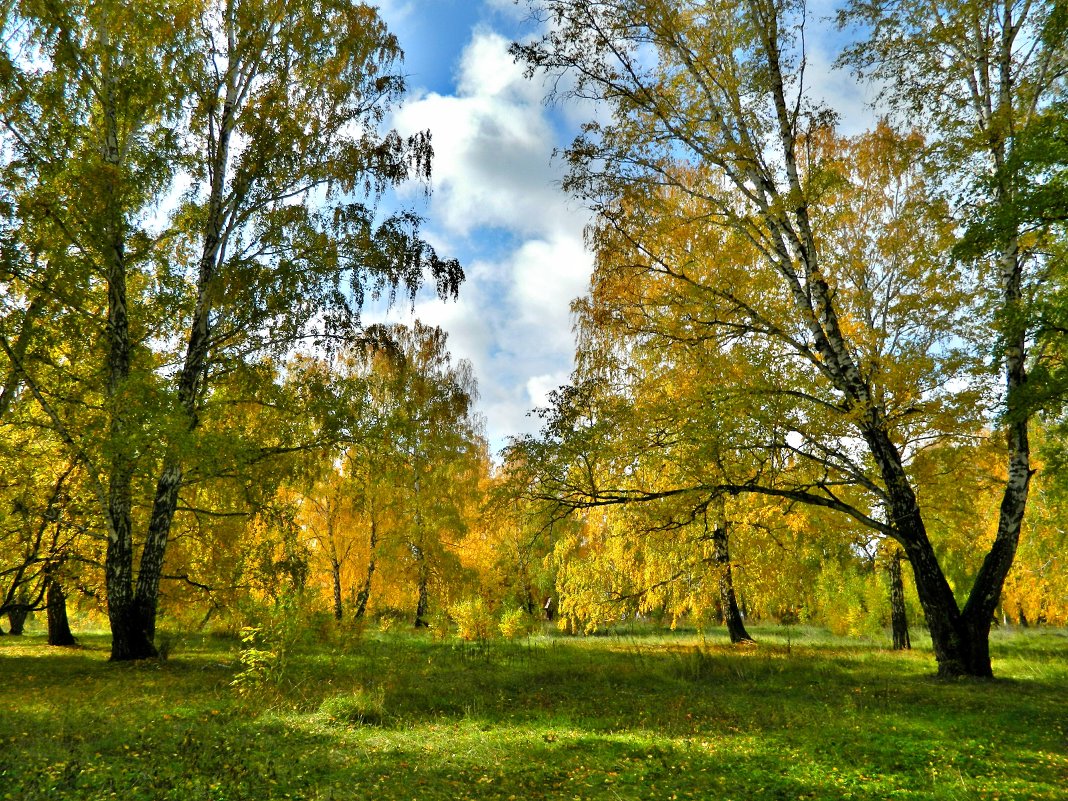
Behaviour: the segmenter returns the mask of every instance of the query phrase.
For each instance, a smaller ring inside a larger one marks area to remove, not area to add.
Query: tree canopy
[[[1049,7],[973,3],[949,9],[909,3],[848,6],[842,19],[867,25],[846,57],[858,69],[884,80],[890,107],[910,110],[915,130],[896,131],[891,124],[849,142],[834,134],[835,111],[812,100],[806,85],[805,4],[551,0],[534,4],[550,27],[542,38],[512,48],[532,71],[569,76],[567,93],[603,104],[610,116],[588,124],[570,149],[568,187],[598,214],[590,237],[599,259],[589,303],[579,309],[613,359],[623,396],[639,408],[643,381],[684,395],[667,410],[667,421],[692,427],[666,440],[700,451],[690,475],[665,489],[655,469],[652,486],[634,485],[644,474],[630,465],[607,480],[590,469],[580,503],[626,503],[685,493],[707,496],[752,493],[836,510],[902,546],[910,561],[942,674],[990,675],[988,636],[991,619],[1016,550],[1032,471],[1029,441],[1029,358],[1034,316],[1033,296],[1051,262],[1012,210],[1025,176],[1011,167],[1018,135],[1047,110],[1064,84],[1064,40],[1041,35],[1053,17]],[[921,451],[996,426],[1006,440],[1007,473],[996,535],[963,608],[959,607],[930,540],[911,464]],[[1003,222],[970,257],[964,246],[977,209]],[[613,385],[599,376],[596,355],[585,370],[595,386]],[[566,451],[573,437],[567,431],[558,439]],[[566,503],[567,490],[548,489]],[[600,410],[586,416],[600,425]]]
[[[528,0],[538,34],[512,46],[512,56],[590,118],[566,150],[563,189],[592,212],[586,243],[596,259],[587,294],[572,303],[576,349],[571,382],[550,394],[538,435],[518,436],[495,461],[484,438],[473,366],[449,353],[448,332],[434,325],[381,323],[380,308],[456,296],[465,274],[457,261],[438,255],[402,188],[411,182],[429,192],[434,154],[430,130],[402,135],[389,126],[406,95],[401,45],[373,6],[341,0],[160,0],[151,2],[10,0],[0,10],[0,606],[14,634],[45,607],[60,640],[66,600],[108,615],[114,661],[156,656],[160,624],[242,627],[248,642],[307,626],[409,625],[473,639],[522,635],[542,616],[570,631],[594,631],[633,614],[706,628],[724,621],[733,643],[750,642],[748,623],[767,618],[820,622],[841,633],[870,633],[891,623],[896,645],[908,646],[907,615],[923,614],[941,675],[990,677],[989,633],[994,620],[1065,621],[1063,546],[1066,416],[1066,17],[1061,3],[846,1],[838,12],[840,65],[878,90],[872,129],[847,135],[834,103],[814,87],[805,29],[824,24],[802,0]]]

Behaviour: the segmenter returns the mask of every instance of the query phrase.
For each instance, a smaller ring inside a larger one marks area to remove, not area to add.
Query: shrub
[[[303,614],[301,623],[304,637],[308,643],[318,645],[328,644],[333,642],[338,631],[339,625],[332,613],[320,611],[311,611]]]
[[[167,630],[159,633],[156,639],[156,646],[160,661],[165,662],[176,651],[180,641],[180,635],[176,632]]]
[[[457,627],[457,633],[460,638],[467,641],[484,641],[489,639],[495,634],[496,622],[480,596],[463,600],[450,607],[450,614]]]
[[[265,641],[265,628],[250,626],[243,627],[240,634],[241,646],[238,657],[241,669],[234,677],[230,684],[242,695],[250,695],[265,683],[277,683],[285,671],[285,652],[281,649],[273,649]]]
[[[517,639],[530,634],[536,626],[536,620],[522,608],[514,608],[503,611],[499,625],[499,630],[502,636],[507,639]]]
[[[302,634],[302,622],[295,612],[297,602],[293,599],[285,599],[272,608],[255,610],[259,617],[240,629],[240,644],[238,659],[241,669],[230,683],[241,695],[248,695],[264,684],[280,684],[285,675],[290,657]]]
[[[324,699],[319,706],[319,713],[332,720],[355,725],[379,725],[383,722],[385,713],[385,691],[381,686],[371,690],[360,687],[347,694],[331,696]]]
[[[431,614],[428,621],[428,628],[435,640],[442,641],[446,639],[452,632],[453,623],[447,611],[443,609],[438,609]]]
[[[374,615],[379,629],[382,633],[386,633],[397,628],[402,628],[406,625],[410,625],[411,617],[410,615],[401,610],[387,607],[380,610]]]

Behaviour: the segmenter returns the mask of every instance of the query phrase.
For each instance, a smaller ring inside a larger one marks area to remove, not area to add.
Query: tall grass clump
[[[319,706],[318,711],[321,715],[333,721],[354,725],[367,725],[374,726],[381,725],[385,718],[385,692],[383,687],[379,686],[372,689],[358,687],[349,693],[330,696],[323,699]]]

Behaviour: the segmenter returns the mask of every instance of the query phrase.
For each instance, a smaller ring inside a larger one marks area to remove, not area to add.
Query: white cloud
[[[534,376],[527,380],[526,390],[532,407],[546,407],[549,402],[549,394],[554,390],[567,382],[569,374],[564,371],[550,374]]]
[[[584,251],[580,237],[564,232],[551,239],[530,239],[498,261],[479,260],[465,266],[468,276],[456,302],[442,303],[434,298],[421,299],[412,310],[394,311],[388,318],[409,322],[414,319],[440,326],[449,333],[449,347],[454,357],[468,359],[473,365],[480,389],[480,407],[486,417],[487,435],[494,450],[501,448],[509,436],[535,430],[539,422],[527,414],[533,407],[545,405],[549,391],[567,382],[571,369],[574,345],[571,333],[570,301],[586,290],[592,258]]]
[[[521,21],[527,19],[530,15],[530,10],[527,3],[523,0],[485,0],[485,5],[489,8],[500,13],[512,21]]]
[[[522,65],[516,63],[509,51],[510,41],[489,28],[480,27],[475,30],[471,41],[462,54],[456,81],[458,97],[514,97],[521,102],[538,104],[542,95],[539,87],[524,77]]]
[[[565,382],[570,374],[574,346],[571,332],[570,301],[586,290],[592,261],[583,246],[582,233],[588,216],[558,189],[563,167],[551,157],[561,136],[543,102],[543,86],[526,80],[508,52],[509,40],[484,26],[474,30],[455,71],[455,94],[425,93],[409,101],[393,120],[400,133],[431,129],[435,151],[433,189],[426,214],[429,238],[443,255],[461,251],[475,255],[464,267],[467,277],[456,303],[421,298],[412,313],[392,313],[391,319],[416,318],[449,331],[449,347],[455,356],[472,361],[481,391],[480,407],[487,420],[487,434],[494,449],[501,447],[508,436],[536,429],[538,421],[527,415],[532,406],[545,404],[548,391]]]
[[[424,212],[429,222],[424,232],[442,255],[466,254],[464,268],[468,277],[456,303],[421,298],[411,313],[391,313],[391,319],[417,318],[448,330],[450,347],[456,357],[471,360],[478,378],[488,435],[495,450],[507,436],[536,429],[538,421],[528,416],[528,409],[545,404],[550,391],[568,380],[574,355],[569,302],[586,291],[592,260],[582,245],[582,229],[589,217],[558,188],[564,167],[552,159],[553,148],[567,142],[581,123],[605,112],[595,102],[572,101],[549,109],[543,102],[548,86],[544,81],[528,81],[508,51],[509,39],[487,26],[475,27],[453,70],[453,93],[424,92],[409,99],[391,123],[403,134],[430,128],[435,149],[433,193]],[[872,88],[859,86],[846,71],[832,69],[838,41],[824,17],[833,11],[833,0],[817,0],[810,13],[819,21],[809,42],[806,83],[812,92],[842,113],[845,130],[851,133],[870,125]],[[438,0],[387,0],[381,5],[393,22],[418,33],[416,7],[427,8]],[[509,0],[483,0],[483,6],[505,27],[528,16],[528,3]],[[423,187],[408,188],[412,200]],[[537,24],[522,31],[526,35],[536,33]],[[566,94],[567,80],[557,86]]]
[[[572,345],[569,307],[570,301],[586,291],[592,259],[586,252],[580,237],[563,234],[551,240],[534,240],[526,242],[513,256],[510,263],[511,275],[509,300],[516,312],[511,325],[542,345],[558,350]]]
[[[406,104],[394,121],[401,133],[427,129],[432,131],[435,156],[430,218],[454,236],[467,237],[482,227],[499,227],[524,235],[545,235],[573,217],[555,184],[561,176],[561,167],[550,159],[558,136],[542,103],[543,91],[539,84],[526,80],[508,52],[508,40],[487,28],[478,28],[465,49],[456,76],[456,95],[427,94]]]
[[[379,0],[376,4],[379,12],[379,16],[390,21],[394,25],[409,18],[415,12],[415,5],[413,0]]]

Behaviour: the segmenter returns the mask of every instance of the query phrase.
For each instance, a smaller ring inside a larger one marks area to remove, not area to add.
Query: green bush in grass
[[[379,725],[383,722],[385,713],[385,694],[382,686],[370,690],[359,687],[348,694],[330,696],[324,699],[319,706],[318,712],[331,720],[348,724],[363,725]]]

